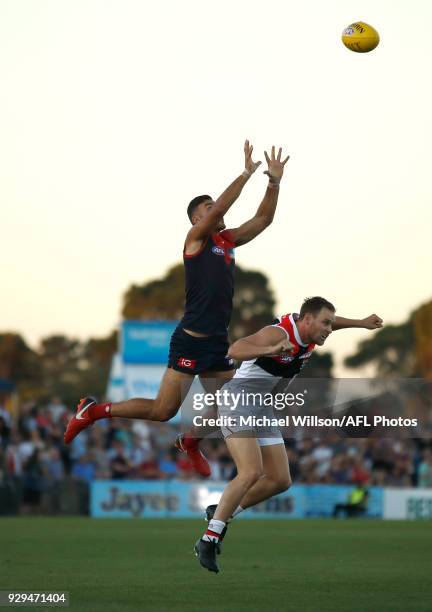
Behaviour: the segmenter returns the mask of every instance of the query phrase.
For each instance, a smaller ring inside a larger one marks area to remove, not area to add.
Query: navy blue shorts
[[[222,335],[218,336],[198,337],[192,336],[184,331],[181,327],[177,327],[171,338],[168,362],[168,367],[178,371],[195,375],[209,371],[226,371],[234,369],[234,363],[232,359],[227,356],[229,345],[227,336]]]

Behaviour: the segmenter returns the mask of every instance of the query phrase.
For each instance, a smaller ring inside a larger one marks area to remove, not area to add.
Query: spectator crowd
[[[66,478],[88,483],[95,479],[175,479],[189,480],[198,478],[186,456],[175,449],[173,444],[180,428],[169,423],[152,423],[139,420],[110,419],[99,421],[79,435],[69,447],[63,444],[63,432],[72,413],[57,397],[45,406],[29,403],[22,405],[15,418],[0,404],[0,483],[11,482],[20,487],[22,512],[37,511],[42,494]],[[357,438],[343,438],[333,433],[324,439],[288,439],[286,443],[293,483],[361,484],[398,487],[432,487],[432,446],[428,439]],[[223,440],[211,437],[202,443],[203,450],[211,464],[213,481],[229,480],[236,472]]]

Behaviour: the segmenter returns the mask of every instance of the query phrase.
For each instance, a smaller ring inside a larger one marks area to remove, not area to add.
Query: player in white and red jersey
[[[225,488],[219,504],[207,508],[208,527],[204,535],[195,545],[195,551],[203,567],[215,572],[219,571],[216,557],[229,520],[243,510],[289,488],[291,481],[289,466],[283,438],[277,427],[270,427],[265,431],[242,425],[240,417],[250,416],[258,411],[260,415],[274,416],[271,406],[248,404],[248,400],[241,399],[233,411],[232,399],[219,406],[219,416],[235,415],[235,424],[221,427],[228,448],[237,467],[237,475]],[[332,331],[348,328],[362,328],[372,330],[382,327],[383,320],[375,314],[360,320],[350,319],[336,316],[334,305],[319,296],[304,300],[299,314],[286,314],[277,323],[263,328],[255,334],[236,341],[229,349],[229,357],[243,362],[234,377],[222,387],[222,391],[228,391],[225,397],[244,397],[243,391],[248,391],[250,395],[271,393],[281,379],[292,380],[306,364],[316,346],[322,346]]]
[[[315,342],[303,341],[297,328],[297,323],[299,319],[299,315],[295,314],[285,314],[278,321],[271,326],[281,330],[287,335],[285,339],[278,330],[277,333],[283,340],[287,339],[290,344],[290,348],[289,353],[283,354],[265,355],[261,355],[254,359],[243,361],[241,366],[236,372],[235,377],[242,378],[248,377],[252,378],[271,377],[274,385],[273,377],[280,378],[290,379],[297,375],[306,364],[311,356],[316,344]],[[266,336],[270,334],[276,335],[274,331],[269,331],[268,328],[264,328]],[[250,341],[245,337],[246,342]]]

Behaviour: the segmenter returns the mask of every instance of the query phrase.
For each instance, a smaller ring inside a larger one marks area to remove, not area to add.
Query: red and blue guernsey
[[[303,343],[296,325],[299,315],[295,314],[285,314],[273,325],[283,329],[294,348],[292,352],[288,355],[280,355],[260,357],[252,360],[243,362],[241,366],[236,372],[234,378],[263,378],[274,377],[287,379],[291,379],[295,377],[307,363],[310,358],[315,347],[313,343],[307,344]]]
[[[227,335],[233,305],[234,283],[234,268],[235,264],[234,251],[235,246],[232,235],[229,229],[209,236],[198,251],[191,255],[183,254],[185,270],[185,289],[186,295],[185,312],[179,326],[196,332],[208,335]]]

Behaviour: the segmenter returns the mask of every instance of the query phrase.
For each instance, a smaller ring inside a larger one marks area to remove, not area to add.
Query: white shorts
[[[248,393],[252,395],[263,393],[274,386],[274,381],[269,387],[269,382],[257,379],[239,378],[233,378],[222,387],[222,391],[227,391],[231,394],[243,399],[234,405],[231,399],[227,399],[218,406],[219,417],[223,417],[225,422],[221,427],[221,431],[224,438],[232,436],[256,438],[260,446],[266,446],[285,443],[279,427],[271,424],[265,425],[256,425],[254,420],[269,421],[275,418],[272,406],[253,403],[245,397]]]

